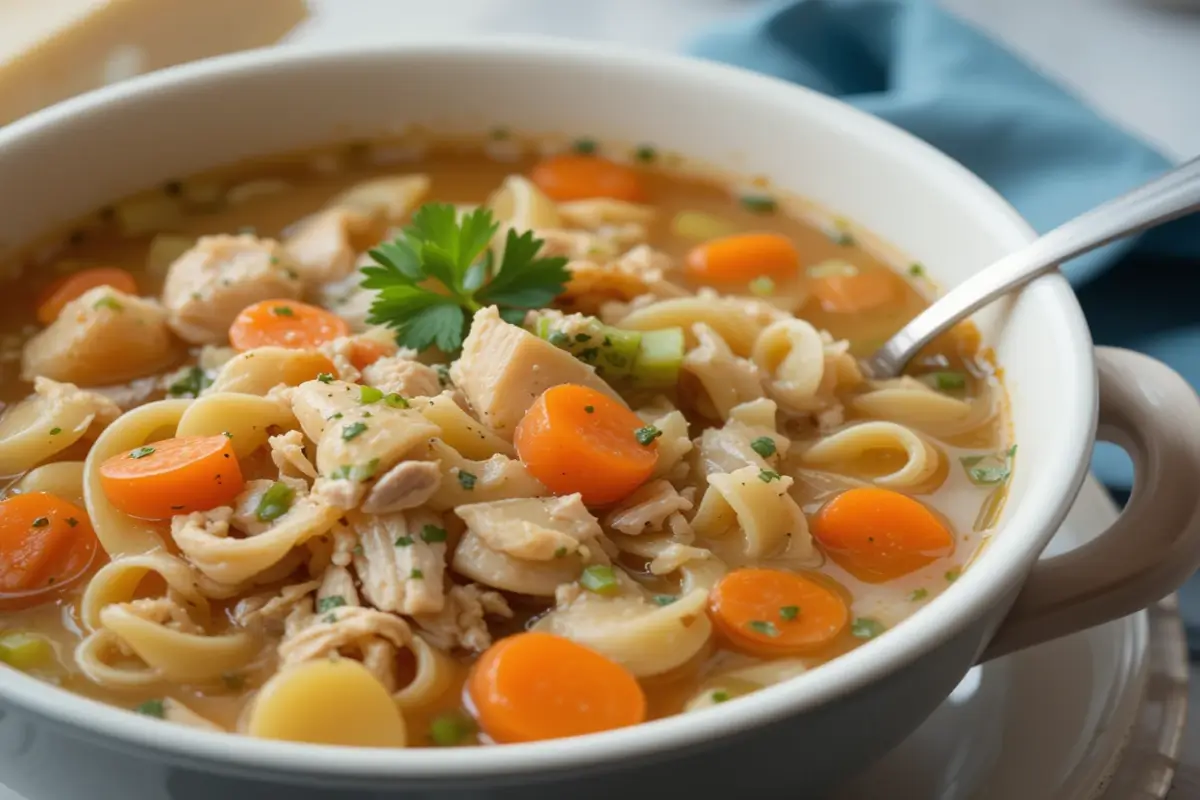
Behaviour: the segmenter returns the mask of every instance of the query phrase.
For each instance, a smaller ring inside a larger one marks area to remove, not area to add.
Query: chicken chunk
[[[353,529],[358,533],[362,555],[355,555],[354,564],[362,585],[362,593],[369,603],[380,610],[404,614],[435,613],[441,611],[444,601],[443,589],[446,558],[446,533],[437,516],[427,513],[412,512],[383,515],[355,515],[352,520]]]
[[[445,650],[459,647],[477,652],[485,651],[493,642],[485,620],[486,615],[509,619],[513,613],[503,595],[498,592],[483,589],[475,584],[450,587],[441,611],[435,614],[415,614],[413,619],[426,639],[435,646]]]
[[[372,487],[362,505],[362,510],[367,513],[376,514],[388,513],[422,506],[439,488],[442,478],[442,471],[437,463],[426,461],[404,461],[389,470]]]
[[[346,278],[355,268],[358,249],[367,246],[382,233],[382,226],[371,216],[346,208],[333,208],[316,214],[302,222],[294,233],[285,240],[284,247],[301,279],[308,284],[321,284]]]
[[[56,321],[30,339],[25,346],[22,355],[22,379],[31,382],[38,376],[82,386],[93,386],[119,383],[160,371],[176,358],[177,354],[167,322],[167,314],[159,304],[151,300],[125,294],[106,286],[93,288],[65,306]]]
[[[182,338],[194,344],[213,344],[226,342],[229,327],[240,312],[250,304],[269,299],[294,299],[300,297],[302,285],[297,273],[283,249],[276,241],[245,234],[236,236],[222,235],[201,237],[194,246],[173,262],[168,270],[163,291],[163,302],[170,313],[170,327]]]
[[[562,497],[505,500],[461,506],[454,511],[488,548],[517,558],[538,561],[548,561],[577,551],[582,543],[601,535],[600,525],[583,504],[581,497],[578,493]]]
[[[403,352],[394,356],[381,358],[363,370],[363,382],[387,392],[397,393],[406,398],[437,396],[441,391],[438,372],[434,368],[409,357]]]
[[[517,424],[537,398],[548,388],[567,383],[584,385],[602,392],[623,405],[624,401],[596,374],[594,369],[563,350],[521,328],[503,321],[494,306],[476,311],[470,332],[463,344],[462,355],[451,367],[451,377],[464,394],[481,421],[507,441],[511,441]]]

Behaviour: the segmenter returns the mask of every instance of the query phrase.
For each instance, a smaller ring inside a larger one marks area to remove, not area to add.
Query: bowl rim
[[[815,669],[801,681],[789,681],[764,689],[733,703],[585,737],[499,747],[431,749],[354,748],[272,741],[169,725],[49,685],[15,670],[0,683],[0,700],[76,735],[85,734],[116,748],[150,751],[163,760],[183,764],[202,762],[223,772],[262,776],[264,769],[293,779],[309,776],[347,782],[402,778],[419,781],[458,781],[644,759],[666,751],[708,742],[817,707],[894,673],[961,632],[1012,595],[1061,522],[1086,476],[1096,417],[1096,389],[1091,339],[1082,311],[1065,279],[1057,272],[1028,285],[1023,294],[1054,327],[1056,347],[1068,349],[1078,369],[1059,391],[1061,445],[1039,467],[1039,480],[1028,487],[1025,501],[976,561],[977,565],[889,634],[837,658],[838,669]],[[538,59],[553,63],[569,62],[592,69],[636,69],[675,77],[698,86],[735,87],[765,104],[788,104],[801,113],[824,116],[895,157],[919,161],[931,181],[953,189],[991,225],[995,234],[1016,247],[1035,238],[1032,229],[1004,199],[959,163],[907,132],[834,99],[782,80],[727,65],[631,48],[546,37],[443,37],[385,44],[320,46],[289,45],[252,50],[172,67],[81,95],[0,128],[0,160],[10,147],[63,124],[76,115],[115,114],[152,108],[158,96],[182,86],[230,82],[247,73],[282,72],[344,62],[377,63],[380,67],[420,59]]]

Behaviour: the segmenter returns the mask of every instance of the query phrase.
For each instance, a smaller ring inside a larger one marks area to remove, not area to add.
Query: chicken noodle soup
[[[922,308],[930,288],[918,264],[891,269],[865,235],[755,181],[715,180],[645,146],[630,152],[585,141],[552,156],[506,137],[501,148],[432,147],[401,168],[383,146],[280,158],[177,181],[96,213],[55,248],[40,250],[5,294],[0,473],[8,476],[0,509],[0,660],[67,689],[176,724],[285,740],[402,747],[514,743],[585,734],[706,708],[802,674],[886,632],[943,590],[984,542],[1002,504],[1016,448],[1007,440],[999,376],[969,325],[939,339],[900,380],[872,381],[857,361]]]

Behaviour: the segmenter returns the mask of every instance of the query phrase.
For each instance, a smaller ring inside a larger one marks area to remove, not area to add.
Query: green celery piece
[[[609,380],[630,376],[639,355],[641,341],[646,334],[621,329],[606,325],[594,318],[589,318],[584,326],[572,326],[570,334],[559,330],[555,320],[547,317],[539,317],[534,331],[537,336],[560,347],[581,360],[596,367],[597,373],[602,379]]]
[[[644,332],[641,337],[640,348],[632,369],[631,376],[634,383],[642,387],[659,387],[672,386],[677,383],[684,353],[684,336],[681,327]]]
[[[41,669],[52,666],[56,659],[53,647],[47,639],[36,635],[22,632],[10,632],[0,636],[0,662],[22,671]]]

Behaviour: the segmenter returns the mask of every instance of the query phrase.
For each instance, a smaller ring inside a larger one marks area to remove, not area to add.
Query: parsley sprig
[[[569,278],[565,257],[538,258],[543,242],[528,231],[520,235],[509,229],[499,265],[489,245],[499,227],[490,210],[481,208],[464,215],[460,219],[454,205],[430,203],[419,208],[401,235],[369,252],[375,264],[363,267],[363,288],[377,291],[367,322],[394,328],[400,345],[421,351],[434,345],[449,355],[459,350],[469,325],[467,315],[487,306],[497,306],[503,320],[520,325],[529,310],[547,306],[562,292]]]

